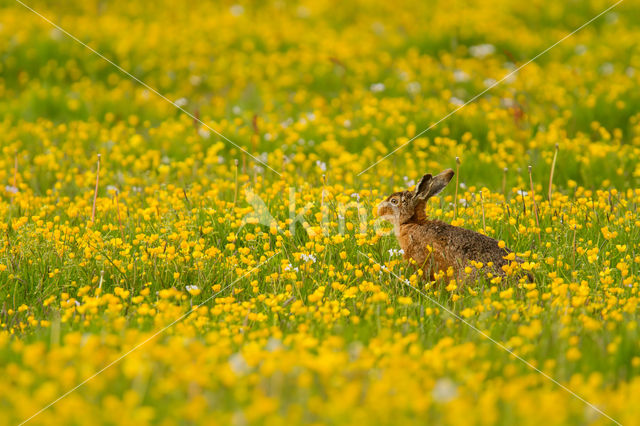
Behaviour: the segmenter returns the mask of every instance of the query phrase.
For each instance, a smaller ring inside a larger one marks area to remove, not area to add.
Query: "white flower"
[[[580,44],[576,46],[574,50],[577,55],[582,55],[587,52],[587,47],[581,44]]]
[[[418,82],[417,82],[414,81],[407,84],[407,89],[408,93],[412,95],[416,95],[421,92],[421,84]]]
[[[306,255],[308,254],[303,253],[299,256],[306,262],[312,261],[310,262],[315,263],[316,263],[316,257],[312,254]]]
[[[197,290],[199,290],[199,287],[195,285],[188,285],[184,288],[188,291]]]
[[[516,72],[510,71],[510,72],[504,79],[504,81],[508,84],[510,84],[516,81],[518,73]]]
[[[528,195],[528,193],[526,191],[522,190],[518,190],[517,193],[518,195],[523,196],[523,197]]]
[[[467,187],[467,185],[463,182],[462,181],[459,185],[460,188],[462,189],[466,189]]]
[[[449,101],[450,103],[455,105],[460,106],[464,105],[465,102],[462,100],[454,96],[452,96]]]
[[[351,121],[347,119],[348,120],[345,120],[343,124],[345,126],[343,127],[350,128],[351,126]]]
[[[484,80],[483,83],[487,88],[490,87],[494,86],[497,82],[495,79],[491,78],[488,78]]]
[[[471,56],[481,59],[494,53],[496,48],[490,44],[481,44],[479,45],[471,46],[469,49]]]
[[[203,127],[201,127],[198,131],[198,133],[202,138],[207,139],[210,137],[210,131],[207,129]]]
[[[265,349],[269,352],[273,352],[275,351],[283,348],[283,345],[281,340],[273,337],[270,337],[267,342]]]
[[[237,115],[241,114],[242,110],[239,106],[235,105],[234,107],[233,105],[232,112]]]
[[[360,196],[359,193],[352,193],[351,196],[351,198],[355,198],[359,201],[360,200]]]
[[[453,75],[455,83],[456,82],[467,82],[470,78],[468,74],[465,71],[461,70],[454,70]]]
[[[289,263],[286,267],[285,265],[284,271],[288,271],[293,270],[297,272],[299,271],[299,268],[297,267],[291,267],[293,266]]]
[[[456,398],[458,393],[456,384],[452,380],[448,378],[443,378],[437,380],[432,391],[432,396],[435,401],[441,403],[445,403],[450,401]]]
[[[394,248],[390,249],[389,248],[388,252],[390,256],[391,257],[400,255],[404,254],[404,250],[402,249],[392,249]]]
[[[174,102],[174,104],[175,106],[180,108],[186,106],[188,102],[188,101],[186,98],[182,97],[178,99]]]
[[[319,160],[318,161],[317,159],[316,164],[323,172],[326,172],[327,168],[327,167],[326,163]]]
[[[249,370],[249,366],[242,354],[238,352],[230,356],[228,361],[232,371],[237,375],[242,375],[246,374]]]
[[[614,71],[614,67],[612,63],[608,62],[605,62],[600,68],[600,70],[601,74],[605,75],[609,75],[613,73]]]
[[[5,191],[15,194],[15,193],[19,192],[19,189],[16,187],[14,186],[8,185],[6,186],[5,187]]]
[[[404,176],[403,179],[407,187],[411,187],[411,186],[415,185],[415,180],[411,179],[410,181],[409,178],[406,176]]]
[[[515,101],[511,98],[502,98],[501,101],[502,105],[506,108],[510,108],[515,106]]]
[[[244,8],[243,6],[238,4],[235,4],[230,7],[230,13],[234,16],[241,16],[243,13],[244,15]]]
[[[371,93],[372,92],[377,93],[381,92],[385,90],[385,85],[382,83],[375,83],[370,86]]]

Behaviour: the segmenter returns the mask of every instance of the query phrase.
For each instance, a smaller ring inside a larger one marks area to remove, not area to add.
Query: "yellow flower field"
[[[627,0],[619,3],[597,0],[575,2],[451,1],[176,2],[7,0],[0,5],[0,371],[0,424],[442,424],[563,425],[640,424],[640,342],[639,337],[640,205],[640,4]],[[403,258],[391,226],[376,216],[376,207],[389,193],[413,187],[423,174],[455,169],[452,184],[427,204],[427,216],[493,236],[524,260],[499,277],[488,273],[467,286],[451,285],[443,275],[432,283]],[[533,283],[520,278],[522,269],[534,275]]]

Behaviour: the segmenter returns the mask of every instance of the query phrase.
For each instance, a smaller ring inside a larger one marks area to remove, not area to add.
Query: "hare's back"
[[[492,262],[496,266],[501,266],[508,263],[503,257],[511,252],[506,248],[500,248],[497,241],[494,239],[474,231],[464,228],[458,227],[439,221],[432,221],[425,227],[432,233],[438,235],[438,239],[444,242],[446,246],[446,250],[449,255],[465,262],[471,260],[486,263]]]

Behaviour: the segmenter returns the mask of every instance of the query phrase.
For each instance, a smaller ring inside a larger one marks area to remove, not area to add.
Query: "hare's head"
[[[413,191],[405,191],[393,193],[378,205],[378,216],[392,223],[397,226],[407,222],[412,219],[418,221],[426,218],[424,212],[427,200],[431,197],[441,192],[451,180],[454,174],[453,169],[448,169],[434,177],[430,174],[424,175],[418,183]]]

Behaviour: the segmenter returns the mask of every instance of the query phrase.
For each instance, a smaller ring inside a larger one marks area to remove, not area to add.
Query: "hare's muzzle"
[[[387,201],[383,201],[378,205],[377,209],[377,213],[378,217],[383,218],[385,218],[393,215],[393,209],[391,204]]]

